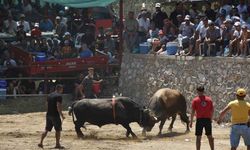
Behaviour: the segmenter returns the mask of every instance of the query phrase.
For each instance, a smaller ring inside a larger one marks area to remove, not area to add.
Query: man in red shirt
[[[204,86],[200,86],[196,88],[198,95],[198,96],[193,99],[192,102],[192,111],[191,115],[190,128],[192,128],[192,124],[195,113],[197,118],[196,123],[195,133],[196,137],[196,150],[200,150],[201,144],[201,140],[203,129],[204,127],[208,139],[211,150],[214,150],[214,139],[212,135],[212,118],[214,109],[213,107],[213,103],[210,97],[204,95]]]
[[[41,30],[39,28],[39,23],[35,23],[34,27],[31,32],[31,36],[37,38],[41,37]]]

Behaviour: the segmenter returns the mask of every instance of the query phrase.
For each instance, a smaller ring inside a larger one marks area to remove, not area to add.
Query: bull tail
[[[74,106],[76,102],[72,103],[72,105],[68,107],[68,113],[70,117],[72,115],[73,122],[75,122],[75,117],[74,110]]]
[[[183,100],[181,111],[179,114],[182,122],[189,123],[189,117],[187,115],[187,105],[185,97],[182,95],[182,102]]]

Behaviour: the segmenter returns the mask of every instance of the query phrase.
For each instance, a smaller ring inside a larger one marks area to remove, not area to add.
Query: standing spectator
[[[150,25],[150,21],[148,17],[147,19],[146,12],[145,10],[144,13],[143,11],[139,20],[138,18],[138,23],[139,27],[138,32],[139,43],[145,42],[147,38]]]
[[[155,6],[156,11],[153,13],[152,22],[154,22],[156,28],[161,29],[163,28],[163,20],[167,18],[168,18],[167,14],[161,10],[161,5],[160,3],[156,3]]]
[[[198,96],[193,99],[192,102],[192,110],[191,115],[190,128],[192,128],[193,119],[195,114],[196,114],[196,125],[195,129],[196,141],[196,150],[200,150],[201,144],[201,140],[203,129],[204,127],[205,129],[207,138],[208,138],[211,150],[214,150],[214,139],[212,135],[212,119],[214,110],[213,105],[213,103],[210,97],[204,95],[204,86],[198,86],[197,89]]]
[[[232,11],[232,6],[228,4],[228,0],[222,0],[220,10],[219,8],[219,13],[223,13],[221,12],[225,11],[225,16],[226,16],[230,15],[231,9]]]
[[[205,9],[205,14],[209,20],[215,21],[216,17],[216,12],[212,9],[211,8],[211,2],[207,2],[205,6],[206,10]]]
[[[240,141],[240,137],[242,137],[244,140],[245,145],[247,146],[247,150],[250,150],[250,130],[248,126],[247,125],[248,120],[250,111],[250,103],[246,102],[244,99],[246,95],[246,90],[242,88],[240,88],[236,91],[236,95],[237,99],[233,101],[230,102],[220,113],[217,123],[220,124],[225,115],[228,111],[231,111],[231,116],[232,114],[231,120],[232,124],[231,128],[230,137],[231,150],[236,150],[238,146]]]
[[[177,38],[177,34],[178,30],[176,26],[168,19],[164,19],[164,23],[163,30],[164,33],[168,39],[168,41],[172,41],[176,39]]]
[[[45,16],[43,20],[40,21],[40,29],[42,32],[46,32],[54,30],[53,29],[53,23],[49,18],[48,16]]]
[[[176,5],[175,10],[171,13],[170,18],[174,25],[178,27],[179,27],[177,17],[178,15],[185,16],[189,14],[189,13],[184,7],[182,2],[178,2]]]
[[[23,29],[27,34],[30,30],[30,26],[29,22],[28,22],[23,19],[25,19],[25,15],[23,14],[21,14],[20,17],[20,21],[17,22],[18,25],[23,25]]]
[[[84,98],[84,94],[82,80],[83,82],[84,76],[81,72],[77,77],[77,78],[74,83],[75,88],[74,92],[74,96],[75,98],[74,99],[76,100]]]
[[[15,34],[17,31],[17,25],[16,21],[14,21],[12,16],[10,15],[8,15],[8,19],[4,21],[4,24],[3,31],[10,34]]]
[[[106,37],[104,41],[104,49],[105,47],[109,49],[107,50],[112,53],[114,55],[116,53],[115,40],[111,37],[112,33],[111,31],[107,31],[106,33]]]
[[[68,32],[67,31],[64,35],[64,37],[60,44],[61,48],[62,57],[65,58],[71,58],[75,56],[76,56],[76,54],[73,41],[71,38],[71,34]]]
[[[25,40],[26,36],[26,32],[24,30],[24,26],[20,24],[16,25],[19,27],[17,27],[16,40],[20,42],[26,41]]]
[[[27,15],[31,15],[32,13],[32,5],[30,4],[30,0],[23,0],[23,4],[22,8],[23,12]]]
[[[132,52],[132,50],[136,47],[137,41],[138,24],[137,20],[134,17],[134,13],[133,11],[129,11],[128,16],[128,17],[125,21],[124,25],[125,27],[125,33],[124,33],[126,45],[129,51]]]
[[[62,118],[63,121],[65,118],[62,112],[62,98],[61,94],[63,93],[63,86],[59,84],[57,85],[56,86],[56,90],[48,95],[47,101],[46,104],[47,111],[46,116],[46,125],[45,130],[42,134],[40,144],[39,142],[38,147],[43,148],[43,141],[47,135],[47,133],[51,131],[53,127],[56,131],[55,138],[56,136],[56,144],[55,148],[63,149],[64,147],[60,145],[60,140],[62,128],[62,124],[61,119]],[[60,117],[61,115],[61,118]]]
[[[40,38],[41,36],[41,30],[39,28],[39,23],[35,23],[34,27],[31,31],[31,37],[36,38]]]
[[[99,84],[104,80],[97,79],[99,78],[95,76],[94,72],[94,68],[90,67],[89,69],[88,67],[88,74],[83,80],[83,82],[82,80],[84,90],[85,98],[95,98],[97,97],[93,90],[93,84]]]
[[[243,12],[247,12],[247,5],[245,4],[245,0],[239,0],[239,5],[237,7],[239,13],[241,16]]]
[[[196,3],[192,3],[191,8],[189,11],[189,12],[191,19],[195,19],[196,17],[196,15],[197,17],[200,12],[198,10],[197,4]]]

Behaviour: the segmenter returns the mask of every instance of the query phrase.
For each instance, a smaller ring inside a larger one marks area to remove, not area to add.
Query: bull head
[[[150,131],[158,120],[157,118],[150,109],[144,108],[143,111],[143,121],[141,126],[147,131]]]

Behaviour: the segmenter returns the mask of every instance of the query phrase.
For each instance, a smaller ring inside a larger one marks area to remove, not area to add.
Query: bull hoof
[[[80,139],[83,139],[84,137],[84,135],[83,134],[79,134],[76,136]]]
[[[190,129],[189,129],[185,131],[185,133],[189,133],[190,131]]]
[[[142,131],[142,136],[146,137],[146,131]]]
[[[139,138],[135,135],[133,135],[132,137],[133,139],[137,139]]]
[[[168,128],[168,131],[171,132],[172,132],[172,128]]]
[[[162,133],[158,133],[157,136],[158,137],[162,137]]]

